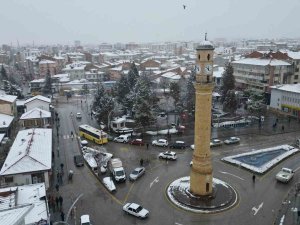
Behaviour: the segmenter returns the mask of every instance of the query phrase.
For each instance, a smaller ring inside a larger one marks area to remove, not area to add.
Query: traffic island
[[[213,191],[211,195],[207,196],[197,196],[193,195],[190,191],[190,177],[188,176],[186,177],[182,177],[172,182],[166,189],[169,200],[178,207],[188,211],[199,213],[214,213],[224,211],[230,209],[238,203],[238,195],[235,189],[233,189],[230,185],[219,179],[213,177]]]

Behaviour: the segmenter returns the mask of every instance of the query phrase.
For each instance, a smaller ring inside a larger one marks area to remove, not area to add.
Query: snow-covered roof
[[[56,62],[49,60],[42,60],[38,63],[41,64],[53,64]]]
[[[275,89],[284,91],[296,93],[300,93],[300,85],[299,83],[297,84],[287,84],[281,85],[271,86],[272,89]]]
[[[19,131],[12,146],[2,167],[0,173],[0,175],[6,175],[24,173],[36,171],[43,171],[51,169],[52,159],[52,129],[47,129],[37,128],[35,129],[30,129]]]
[[[214,70],[213,72],[213,76],[218,78],[222,77],[223,73],[224,73],[225,69],[224,67],[218,67],[218,70]]]
[[[34,224],[38,222],[42,219],[44,220],[48,220],[48,212],[45,199],[46,195],[45,183],[38,183],[36,184],[26,185],[15,187],[4,188],[0,189],[0,194],[1,208],[0,217],[1,224],[9,225],[10,224],[16,224],[10,222],[14,220],[18,221],[25,217],[25,224]],[[2,212],[9,212],[10,215]],[[1,193],[6,193],[2,196]],[[8,222],[4,222],[6,219]]]
[[[247,58],[236,61],[233,61],[232,64],[245,64],[252,65],[265,66],[269,65],[274,66],[290,66],[291,64],[281,60],[273,59],[266,59],[250,58]]]
[[[17,106],[24,106],[26,100],[17,100],[16,103]]]
[[[29,82],[31,83],[44,83],[45,81],[45,79],[43,78],[39,79],[36,79]]]
[[[54,78],[60,78],[67,77],[70,75],[67,73],[63,73],[65,74],[58,74],[51,76]]]
[[[177,80],[178,80],[182,77],[176,73],[172,72],[168,72],[162,75],[162,77],[164,77],[168,79]]]
[[[8,115],[4,114],[0,114],[0,128],[5,128],[9,127],[12,122],[14,118],[13,116]]]
[[[17,99],[17,96],[13,95],[0,95],[0,100],[12,103]]]
[[[287,52],[286,52],[290,58],[297,60],[300,60],[300,52],[295,52],[289,51]]]
[[[51,99],[40,95],[36,95],[38,96],[35,96],[26,100],[25,103],[26,104],[34,100],[39,100],[49,103],[51,103]]]
[[[40,118],[49,118],[51,117],[51,113],[49,111],[43,110],[39,108],[35,108],[27,112],[23,113],[20,119],[21,120],[35,119]]]

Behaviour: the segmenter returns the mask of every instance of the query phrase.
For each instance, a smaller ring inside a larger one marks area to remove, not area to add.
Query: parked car
[[[109,191],[111,192],[116,191],[116,188],[112,178],[110,177],[104,177],[102,180],[102,182],[104,185],[108,190]]]
[[[165,117],[166,115],[166,113],[164,112],[160,112],[159,115],[161,117]]]
[[[213,147],[220,146],[224,143],[220,140],[218,139],[212,139],[210,143],[210,147]]]
[[[75,154],[74,159],[75,166],[79,167],[84,166],[84,159],[82,155],[76,155]]]
[[[177,141],[175,142],[170,144],[169,147],[175,149],[185,149],[186,147],[186,145],[184,141]]]
[[[282,168],[276,175],[276,180],[284,183],[288,183],[293,177],[294,175],[294,171],[292,169],[286,168]]]
[[[90,220],[90,219],[89,215],[82,215],[80,218],[80,225],[91,225]]]
[[[130,141],[129,140],[129,144],[134,145],[144,146],[145,143],[144,143],[142,139],[134,139]]]
[[[177,156],[175,152],[169,151],[165,151],[167,152],[159,153],[158,157],[161,159],[174,160],[178,159],[177,158]]]
[[[123,207],[123,211],[127,213],[128,214],[130,214],[139,218],[147,218],[149,214],[149,211],[138,204],[134,203],[126,203]]]
[[[144,174],[145,174],[145,167],[137,167],[139,168],[135,168],[131,173],[129,176],[129,178],[131,181],[135,181],[136,180]]]
[[[127,135],[121,135],[119,136],[115,138],[114,137],[114,142],[123,143],[128,143],[129,139]]]
[[[83,118],[82,117],[81,113],[79,112],[76,113],[76,118],[79,119]]]
[[[154,146],[167,147],[168,145],[168,141],[164,139],[158,139],[160,140],[156,140],[152,141],[152,145]]]
[[[230,138],[225,140],[224,143],[227,144],[232,144],[239,143],[240,142],[240,138],[236,137],[230,137]]]

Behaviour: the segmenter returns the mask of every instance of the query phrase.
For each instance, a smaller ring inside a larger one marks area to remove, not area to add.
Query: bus
[[[86,124],[79,126],[79,134],[80,136],[92,141],[98,144],[104,144],[108,142],[108,139],[107,134],[103,131],[90,126]]]

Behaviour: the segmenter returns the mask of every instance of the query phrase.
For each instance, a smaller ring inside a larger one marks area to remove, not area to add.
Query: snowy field
[[[300,150],[290,145],[279,145],[281,146],[277,146],[265,149],[257,150],[241,154],[225,157],[220,160],[224,161],[238,165],[238,166],[243,167],[257,173],[262,174],[264,173],[275,165],[282,161],[284,159],[298,152]],[[254,166],[246,163],[242,163],[242,162],[237,160],[236,158],[243,156],[254,156],[259,154],[260,153],[266,153],[270,152],[282,149],[286,151],[282,154],[276,157],[259,167]]]

